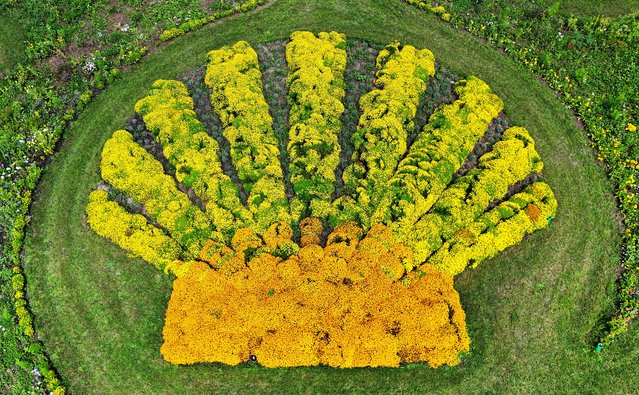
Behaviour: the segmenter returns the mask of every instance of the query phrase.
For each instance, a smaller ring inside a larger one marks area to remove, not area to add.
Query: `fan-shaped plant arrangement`
[[[90,194],[87,211],[90,228],[117,245],[176,277],[166,315],[161,352],[167,361],[178,364],[221,362],[232,365],[254,359],[266,367],[328,365],[336,367],[397,366],[403,362],[424,361],[433,367],[458,364],[460,353],[470,350],[464,314],[451,277],[521,241],[525,235],[547,226],[557,207],[549,185],[537,180],[543,165],[530,135],[522,127],[511,127],[474,162],[467,159],[504,105],[485,83],[473,76],[455,83],[455,100],[437,107],[422,130],[414,133],[417,108],[436,70],[432,52],[393,42],[377,55],[374,88],[361,96],[359,124],[349,135],[350,152],[341,171],[342,145],[340,141],[345,94],[346,42],[343,34],[294,32],[286,46],[289,128],[284,138],[276,132],[263,89],[262,74],[255,50],[246,41],[209,52],[205,78],[211,105],[224,131],[213,137],[196,114],[190,91],[179,81],[159,80],[134,107],[159,148],[156,152],[144,148],[125,129],[114,132],[102,151],[101,174],[105,183]],[[134,202],[135,211],[113,198],[114,191]],[[222,146],[228,147],[229,161],[222,160]]]

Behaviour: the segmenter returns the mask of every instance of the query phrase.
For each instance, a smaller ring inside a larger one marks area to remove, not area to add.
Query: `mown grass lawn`
[[[0,15],[0,72],[7,69],[20,62],[24,56],[24,48],[23,44],[24,36],[24,32],[20,27],[15,20],[5,15]]]
[[[614,0],[610,1],[606,0],[564,0],[560,2],[560,11],[569,13],[580,16],[607,16],[612,17],[630,14],[639,12],[639,0]]]
[[[213,25],[179,39],[157,51],[99,96],[70,128],[61,149],[45,171],[34,202],[24,255],[30,300],[37,329],[52,360],[72,393],[207,393],[266,392],[275,393],[398,392],[485,393],[492,392],[571,393],[634,392],[639,384],[639,331],[635,327],[602,355],[590,352],[596,334],[591,331],[612,308],[621,237],[616,227],[612,189],[601,167],[596,164],[587,139],[555,95],[520,66],[495,49],[398,0],[351,1],[339,0],[279,0],[257,13],[244,15]],[[122,128],[133,111],[133,104],[144,95],[155,79],[176,77],[204,63],[206,51],[243,39],[256,43],[286,38],[293,30],[336,31],[381,45],[394,39],[432,50],[438,60],[462,75],[474,74],[485,80],[506,103],[505,112],[515,124],[529,128],[545,164],[544,177],[554,190],[560,205],[557,217],[550,226],[492,260],[455,278],[467,315],[472,351],[460,367],[433,369],[418,364],[395,369],[360,369],[344,370],[325,368],[265,369],[253,366],[228,367],[209,363],[183,367],[165,364],[159,352],[163,322],[172,280],[139,260],[130,259],[119,249],[96,235],[86,226],[84,210],[90,189],[99,179],[98,163],[103,144],[115,129]]]

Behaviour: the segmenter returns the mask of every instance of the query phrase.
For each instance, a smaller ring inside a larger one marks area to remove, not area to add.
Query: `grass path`
[[[592,16],[604,16],[615,17],[639,12],[639,0],[562,0],[560,3],[560,10],[574,15],[587,17]]]
[[[24,33],[16,21],[5,15],[0,15],[0,72],[8,69],[21,61],[24,57],[24,48],[23,43],[24,37]]]
[[[66,134],[62,148],[45,171],[34,202],[24,255],[30,299],[36,326],[53,361],[72,393],[140,394],[268,392],[272,393],[403,392],[477,393],[492,392],[575,393],[587,387],[593,392],[636,390],[639,380],[639,331],[636,327],[602,355],[588,353],[593,337],[590,330],[611,307],[619,253],[620,236],[615,227],[611,188],[601,167],[596,165],[587,140],[558,99],[526,70],[496,50],[399,0],[350,1],[342,0],[281,0],[256,14],[243,15],[185,36],[158,50],[93,101]],[[545,163],[544,178],[555,190],[560,205],[557,219],[549,227],[483,265],[458,277],[455,282],[466,310],[473,352],[462,366],[435,370],[418,364],[397,369],[363,369],[341,370],[326,368],[266,369],[255,367],[229,367],[205,363],[183,368],[165,363],[159,353],[164,314],[171,288],[171,279],[138,260],[130,260],[127,255],[93,233],[85,223],[84,210],[90,188],[97,182],[99,157],[104,142],[114,130],[123,127],[137,101],[157,78],[173,78],[204,63],[207,51],[243,38],[252,43],[283,39],[296,29],[341,31],[352,37],[382,44],[395,39],[432,50],[437,59],[461,75],[474,74],[487,81],[506,103],[505,111],[514,123],[529,128]]]

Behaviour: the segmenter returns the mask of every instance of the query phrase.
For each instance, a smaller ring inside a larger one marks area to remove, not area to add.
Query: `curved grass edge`
[[[47,165],[51,152],[57,151],[61,138],[61,134],[90,101],[95,93],[99,93],[109,82],[99,87],[95,79],[89,79],[89,87],[81,94],[77,103],[52,116],[60,125],[50,129],[46,128],[49,148],[32,155],[34,162],[27,168],[28,172],[24,179],[18,179],[19,183],[15,191],[15,202],[9,202],[14,209],[14,217],[9,222],[7,236],[3,233],[2,245],[5,255],[0,263],[2,274],[6,281],[1,290],[6,296],[1,319],[3,325],[2,338],[5,353],[0,360],[0,364],[8,368],[0,378],[0,385],[9,390],[21,390],[25,387],[33,391],[48,391],[57,395],[66,393],[65,387],[61,385],[59,376],[34,329],[33,316],[26,295],[24,272],[21,261],[26,226],[30,221],[30,208],[33,194],[41,175],[42,168]],[[17,54],[9,66],[23,67],[20,62],[25,56],[19,43],[25,34],[22,28],[18,26],[11,16],[0,16],[0,21],[5,22],[0,28],[0,79],[5,78],[5,72],[13,71],[4,63],[2,44],[12,46],[10,54]],[[223,13],[217,13],[207,18],[206,22],[220,22],[239,13],[257,12],[271,4],[265,0],[247,0],[240,7]],[[128,69],[126,65],[119,63],[111,72],[108,82]],[[136,64],[148,51],[148,47],[140,47],[135,53],[138,57],[128,64]],[[11,374],[19,368],[27,371],[26,378],[11,379]],[[190,24],[181,32],[184,34],[201,26]],[[154,41],[153,45],[163,45]]]
[[[591,113],[590,102],[585,103],[579,93],[589,90],[583,87],[581,91],[572,89],[572,83],[569,85],[558,84],[548,77],[548,71],[560,71],[562,64],[556,57],[556,54],[549,57],[548,64],[533,68],[532,63],[518,55],[516,50],[513,50],[511,44],[520,45],[526,52],[539,53],[544,52],[544,48],[526,41],[526,39],[514,38],[499,30],[498,39],[488,39],[487,41],[500,48],[516,61],[529,67],[531,72],[545,81],[561,97],[564,105],[577,116],[592,146],[598,154],[597,159],[606,165],[606,171],[614,186],[620,227],[626,227],[620,252],[621,263],[617,280],[616,310],[601,318],[601,321],[608,321],[604,329],[598,325],[592,331],[598,333],[591,346],[595,352],[600,352],[612,344],[617,336],[626,332],[631,324],[639,315],[636,289],[639,287],[639,238],[637,235],[638,227],[633,214],[638,206],[634,198],[637,193],[631,192],[633,184],[636,185],[632,168],[619,159],[616,160],[608,151],[609,146],[618,147],[631,140],[631,137],[616,137],[622,141],[617,140],[606,133],[618,127],[610,118],[614,118],[612,109],[595,103],[592,107],[595,110],[601,106],[601,110]],[[581,0],[567,1],[574,14],[580,17],[581,21],[598,20],[609,22],[610,20],[623,21],[628,24],[622,26],[631,28],[631,17],[639,15],[639,0],[623,0],[604,4],[599,1],[591,1],[589,4]],[[436,14],[443,20],[455,26],[465,27],[481,40],[486,40],[477,29],[469,29],[463,14],[445,9],[443,6],[433,7],[425,0],[404,0],[415,7]],[[568,69],[565,76],[566,82],[577,73]],[[636,126],[628,122],[625,130],[629,132],[636,131]],[[623,44],[632,39],[627,36],[617,38],[617,42]],[[552,14],[558,10],[559,2],[555,2],[551,8],[556,9],[552,12],[549,10],[546,12]],[[608,11],[615,9],[615,15],[600,11],[605,7]],[[634,122],[632,112],[625,119]],[[582,8],[584,13],[574,13],[575,9]],[[584,56],[584,49],[575,53]],[[604,15],[617,16],[617,18],[605,18]],[[549,23],[549,18],[538,23]]]
[[[498,55],[497,51],[477,43],[471,38],[431,18],[429,26],[437,26],[438,31],[424,31],[420,22],[423,17],[411,12],[406,6],[378,4],[358,5],[360,12],[374,9],[385,11],[372,22],[379,22],[365,33],[357,32],[357,26],[366,25],[371,14],[354,21],[350,13],[341,13],[339,18],[335,18],[335,9],[348,6],[340,2],[307,2],[306,7],[316,12],[303,13],[301,2],[289,0],[278,2],[270,9],[250,20],[242,16],[236,20],[205,28],[182,39],[178,39],[152,55],[96,99],[72,126],[66,137],[61,151],[46,170],[33,207],[34,222],[30,228],[25,253],[25,262],[36,319],[36,326],[41,330],[48,347],[57,347],[61,339],[55,328],[43,324],[41,316],[50,319],[52,314],[38,297],[44,290],[34,284],[46,285],[46,281],[64,281],[64,276],[42,278],[45,274],[37,271],[36,262],[48,262],[56,271],[67,270],[57,261],[42,259],[50,254],[58,258],[70,254],[65,247],[61,254],[41,247],[62,235],[42,234],[43,227],[57,223],[61,232],[69,233],[68,221],[70,208],[84,207],[88,185],[81,184],[78,193],[65,200],[65,193],[74,192],[57,179],[76,180],[80,178],[97,181],[97,166],[90,166],[96,160],[83,148],[93,148],[93,153],[98,152],[109,133],[124,123],[136,99],[144,95],[152,80],[179,74],[196,65],[207,50],[243,38],[266,41],[282,38],[290,31],[299,29],[324,30],[334,29],[342,31],[351,36],[381,43],[389,35],[380,22],[393,20],[398,32],[391,37],[431,49],[440,60],[458,70],[474,73],[487,80],[507,103],[506,110],[513,120],[530,127],[534,136],[556,133],[561,136],[558,147],[549,143],[552,139],[538,138],[540,151],[550,168],[546,175],[550,182],[557,182],[567,175],[552,169],[555,160],[565,160],[563,168],[589,174],[596,195],[593,201],[580,202],[567,191],[563,187],[561,198],[570,205],[574,203],[576,209],[602,204],[609,211],[592,222],[597,234],[603,233],[609,236],[612,244],[618,244],[619,237],[615,232],[611,214],[615,210],[611,200],[603,197],[611,189],[601,170],[590,161],[591,152],[584,138],[574,126],[573,120],[548,90],[535,81],[524,69]],[[540,100],[541,106],[562,110],[556,114],[547,109],[538,114],[528,110],[540,110],[533,104],[526,105],[531,96]],[[464,286],[475,277],[484,275],[490,269],[460,277],[459,282]],[[519,80],[501,81],[501,70],[519,76]],[[108,253],[113,260],[126,260],[123,254],[111,249]],[[169,283],[149,276],[156,287],[165,287]],[[557,223],[562,224],[561,216],[574,222],[574,217],[564,210]],[[74,229],[75,233],[91,239],[87,229]],[[128,262],[127,270],[150,274]],[[600,256],[606,256],[614,247],[609,246],[598,252]],[[406,15],[413,22],[407,26],[399,23]],[[529,88],[529,92],[518,92],[518,82]],[[59,361],[60,349],[52,352],[53,361]],[[279,18],[279,24],[265,22],[268,17]],[[87,165],[82,172],[74,171],[80,162]],[[78,388],[91,388],[88,383],[77,382]],[[558,150],[560,159],[549,157],[550,153]],[[609,269],[602,277],[609,282],[611,273]],[[571,152],[570,142],[576,144],[577,152]],[[556,115],[564,129],[554,124]],[[62,369],[63,374],[71,365],[65,362]],[[280,383],[281,388],[292,388],[289,383]],[[479,53],[468,52],[476,44]],[[46,209],[48,203],[61,210]],[[479,61],[483,55],[494,61]],[[446,47],[452,43],[461,44],[455,48]],[[212,41],[206,34],[217,33]],[[94,244],[109,249],[103,242]],[[174,389],[174,383],[163,383]],[[275,27],[279,30],[271,32],[267,29]],[[281,378],[281,374],[276,372],[272,376]],[[64,244],[54,243],[53,249]],[[615,260],[614,254],[609,254],[611,260]],[[228,371],[215,366],[214,369]],[[97,135],[97,141],[90,141]]]

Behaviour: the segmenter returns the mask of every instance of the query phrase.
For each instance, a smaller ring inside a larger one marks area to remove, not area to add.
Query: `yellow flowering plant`
[[[290,129],[289,134],[288,153],[290,160],[291,183],[303,215],[324,216],[334,190],[335,170],[339,162],[340,148],[338,137],[341,127],[340,117],[344,111],[342,100],[345,94],[344,72],[346,65],[345,36],[336,32],[328,33],[320,33],[318,37],[309,32],[294,32],[286,49],[286,57],[289,67],[288,84],[290,88],[288,98],[291,108],[289,116]]]
[[[362,113],[358,127],[351,139],[355,150],[351,164],[345,171],[343,177],[345,183],[353,193],[342,195],[333,204],[333,211],[329,216],[329,220],[333,226],[351,219],[370,226],[373,214],[377,207],[385,202],[388,179],[392,177],[402,156],[405,152],[408,134],[414,127],[414,121],[420,96],[424,93],[428,79],[435,74],[435,60],[433,55],[428,49],[418,50],[411,46],[401,46],[399,42],[394,42],[384,48],[379,54],[377,60],[376,84],[377,88],[361,97],[360,106]]]
[[[375,87],[360,99],[361,117],[351,139],[355,151],[343,175],[345,189],[336,194],[336,173],[342,150],[339,137],[345,92],[346,37],[339,33],[294,32],[286,48],[289,115],[288,145],[279,144],[262,86],[262,75],[256,51],[245,41],[209,52],[204,82],[209,89],[211,104],[221,123],[223,136],[212,137],[198,118],[188,88],[179,81],[159,80],[134,107],[162,151],[155,156],[139,145],[128,131],[117,130],[104,146],[100,172],[106,184],[91,193],[86,212],[91,229],[126,250],[176,277],[166,316],[161,353],[171,363],[221,362],[232,365],[253,359],[268,367],[328,365],[334,367],[387,366],[422,361],[434,367],[458,364],[460,354],[470,350],[464,314],[451,277],[521,241],[527,234],[548,226],[558,206],[550,187],[539,179],[543,164],[527,129],[511,126],[477,161],[471,170],[459,171],[480,138],[503,109],[503,102],[478,78],[470,77],[455,84],[456,100],[438,107],[413,142],[408,137],[414,129],[418,103],[435,71],[433,53],[394,41],[377,56]],[[222,166],[218,138],[227,140],[235,174],[232,178]],[[110,190],[127,195],[139,206],[134,210],[111,198]],[[291,162],[279,160],[285,153]]]
[[[293,255],[284,259],[276,255],[280,245],[291,241],[292,231],[287,224],[274,224],[261,238],[250,230],[238,232],[230,248],[225,253],[225,264],[218,270],[213,270],[204,262],[196,262],[185,276],[176,279],[168,308],[161,352],[170,363],[187,364],[202,362],[219,362],[235,365],[254,357],[265,367],[310,366],[322,364],[336,367],[397,366],[402,362],[424,361],[434,367],[457,364],[459,353],[469,351],[469,341],[465,325],[465,316],[451,278],[429,265],[424,265],[401,281],[393,281],[404,276],[403,261],[412,259],[411,250],[394,242],[390,228],[377,224],[366,234],[353,223],[344,223],[329,236],[325,247],[308,241]],[[322,230],[321,223],[315,218],[307,218],[302,225]],[[261,254],[246,254],[251,249],[261,250]],[[212,264],[220,259],[215,255]],[[394,270],[399,270],[395,275],[389,276]]]
[[[224,137],[230,142],[231,156],[243,188],[248,196],[247,207],[253,215],[256,228],[264,231],[271,224],[280,220],[288,221],[290,213],[289,206],[285,191],[282,169],[278,158],[279,152],[275,134],[272,127],[272,118],[262,91],[261,73],[256,53],[247,42],[240,41],[232,46],[212,51],[208,55],[209,61],[204,80],[211,91],[211,102],[224,127]]]

